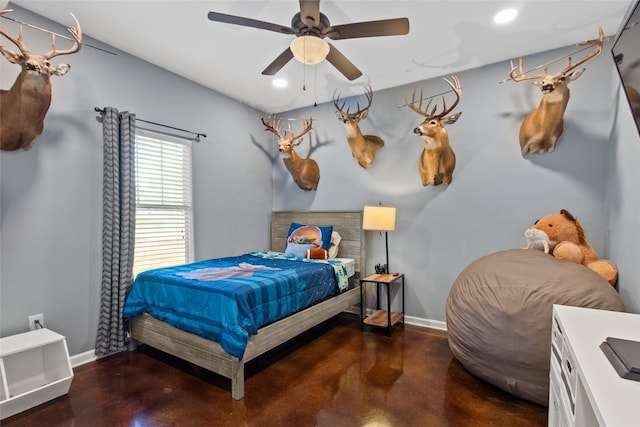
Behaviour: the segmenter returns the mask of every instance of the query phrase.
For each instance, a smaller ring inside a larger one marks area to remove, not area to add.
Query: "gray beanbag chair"
[[[547,407],[548,399],[552,309],[553,304],[566,305],[618,311],[624,311],[624,306],[615,289],[603,278],[585,266],[556,259],[552,256],[536,250],[512,249],[484,256],[471,263],[458,277],[451,289],[446,304],[446,317],[449,346],[453,354],[469,372],[510,393]]]

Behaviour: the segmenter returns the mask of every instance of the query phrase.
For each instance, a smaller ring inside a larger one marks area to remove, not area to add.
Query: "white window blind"
[[[135,243],[134,276],[145,270],[182,264],[193,261],[193,252],[191,152],[191,141],[143,130],[136,129],[136,230]]]

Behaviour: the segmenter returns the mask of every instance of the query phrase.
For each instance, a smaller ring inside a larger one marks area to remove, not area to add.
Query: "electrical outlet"
[[[44,326],[43,318],[43,314],[37,314],[33,315],[28,316],[29,331],[34,330],[45,327]],[[35,321],[39,322],[39,325],[35,323],[37,322]]]

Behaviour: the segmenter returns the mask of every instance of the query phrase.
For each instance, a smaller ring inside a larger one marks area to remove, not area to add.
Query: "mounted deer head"
[[[287,131],[281,131],[281,120],[268,116],[267,120],[261,119],[266,131],[270,131],[278,137],[279,150],[283,155],[283,161],[297,185],[303,190],[308,191],[313,190],[317,190],[318,183],[320,178],[320,171],[316,162],[312,159],[301,159],[293,149],[302,142],[302,137],[312,129],[312,118],[303,119],[303,130],[298,134],[294,136],[290,123]]]
[[[71,65],[65,64],[54,66],[48,61],[56,56],[75,53],[80,49],[82,41],[82,31],[79,23],[73,14],[71,15],[75,23],[75,28],[68,28],[75,41],[73,46],[66,50],[56,50],[55,45],[55,35],[52,35],[51,51],[43,55],[29,52],[23,42],[22,26],[20,26],[19,33],[17,40],[0,28],[0,33],[20,49],[19,55],[4,46],[0,46],[0,51],[10,62],[21,66],[22,70],[9,90],[0,90],[0,104],[2,108],[0,112],[0,149],[5,150],[30,149],[33,142],[43,131],[44,120],[50,106],[52,89],[50,76],[55,75],[62,76],[69,71]],[[10,10],[0,10],[1,15],[12,11]]]
[[[352,156],[357,160],[360,166],[366,169],[369,168],[375,159],[376,152],[384,146],[384,142],[380,137],[373,135],[363,135],[359,127],[360,121],[366,118],[372,102],[373,94],[371,86],[369,86],[366,91],[366,95],[368,103],[366,107],[361,109],[358,102],[356,112],[350,113],[350,106],[345,113],[344,108],[346,101],[339,105],[339,93],[337,99],[334,92],[333,102],[338,111],[336,113],[337,118],[342,121],[346,129],[348,142],[352,152]]]
[[[405,104],[417,113],[425,117],[424,121],[414,129],[414,133],[421,136],[424,141],[424,146],[419,163],[419,171],[423,186],[431,185],[450,184],[455,166],[455,155],[449,143],[448,133],[443,126],[455,123],[462,112],[447,116],[457,105],[461,97],[462,90],[459,80],[456,76],[452,76],[453,82],[443,77],[456,95],[456,100],[451,106],[447,108],[444,96],[442,97],[443,107],[442,112],[436,114],[437,104],[429,113],[429,109],[432,99],[428,103],[424,109],[422,107],[423,91],[420,92],[419,104],[416,108],[416,93],[414,89],[410,103],[405,97]]]
[[[585,69],[581,69],[568,74],[572,70],[590,59],[600,54],[604,39],[603,29],[599,27],[599,38],[578,44],[578,46],[587,45],[597,45],[594,50],[576,63],[572,63],[571,57],[568,57],[568,62],[565,68],[556,74],[547,74],[547,67],[544,68],[543,73],[529,76],[524,73],[522,56],[519,60],[519,74],[516,73],[517,67],[511,62],[510,78],[516,82],[525,80],[541,79],[533,83],[540,88],[543,95],[538,107],[525,118],[520,127],[519,140],[522,154],[553,151],[556,143],[563,131],[563,116],[569,100],[569,83],[579,78]]]

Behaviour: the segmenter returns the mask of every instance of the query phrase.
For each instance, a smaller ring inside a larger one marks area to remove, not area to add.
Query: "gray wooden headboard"
[[[360,277],[365,277],[365,248],[364,233],[362,229],[362,211],[273,211],[271,219],[271,250],[284,253],[291,221],[306,225],[327,226],[331,225],[335,231],[339,233],[342,239],[339,248],[338,257],[355,259],[355,270],[360,272]]]

